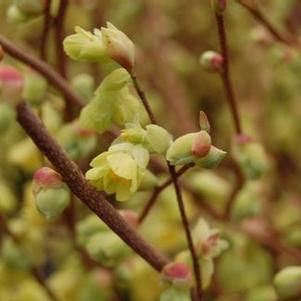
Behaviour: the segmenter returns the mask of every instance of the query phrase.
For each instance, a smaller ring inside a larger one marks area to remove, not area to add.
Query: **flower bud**
[[[172,287],[164,291],[163,292],[160,296],[160,297],[159,301],[189,301],[191,300],[190,293],[188,289],[181,289]]]
[[[173,284],[174,286],[179,287],[189,287],[189,285],[191,281],[191,275],[189,267],[186,264],[178,262],[173,262],[164,266],[164,267],[161,273],[162,279]]]
[[[210,130],[210,124],[207,116],[205,112],[204,111],[200,111],[199,114],[199,123],[200,129],[208,132],[209,134]]]
[[[213,9],[216,14],[221,15],[223,14],[227,6],[227,4],[228,0],[211,0],[211,4]]]
[[[46,167],[40,169],[35,173],[33,181],[33,191],[37,208],[47,219],[52,219],[56,217],[61,214],[70,203],[70,192],[62,180],[60,175],[50,168]]]
[[[208,132],[201,130],[196,136],[192,144],[192,146],[191,150],[193,155],[199,158],[203,157],[207,155],[211,147],[211,138]]]
[[[111,267],[115,266],[119,264],[123,261],[126,256],[130,254],[130,250],[118,236],[110,231],[104,231],[106,232],[97,233],[91,236],[88,241],[86,245],[87,250],[90,256],[96,261],[106,266]]]
[[[5,134],[10,127],[10,126],[13,122],[15,118],[15,112],[13,108],[7,104],[5,103],[0,103],[0,134]]]
[[[223,160],[227,153],[220,149],[215,147],[216,146],[211,146],[210,150],[206,156],[196,161],[196,165],[201,166],[201,167],[211,169],[217,167],[222,160]]]
[[[238,163],[241,167],[246,176],[251,179],[257,179],[261,177],[265,173],[268,168],[268,160],[264,149],[261,144],[254,141],[248,136],[240,135],[235,138],[232,150],[233,156]]]
[[[89,74],[85,73],[81,73],[73,78],[71,82],[71,84],[76,93],[83,99],[87,101],[88,101],[93,97],[94,91],[94,81],[93,77]]]
[[[1,45],[0,46],[0,63],[4,57],[5,53]]]
[[[13,4],[9,6],[7,12],[7,18],[9,22],[15,23],[19,23],[24,22],[28,20],[28,16],[27,16],[15,5]]]
[[[119,30],[109,22],[107,22],[107,28],[103,27],[102,26],[101,31],[107,55],[123,67],[130,72],[134,68],[135,51],[135,47],[133,43],[123,32]]]
[[[33,72],[28,72],[25,77],[23,93],[22,94],[23,98],[33,105],[36,105],[43,101],[46,92],[47,86],[47,82],[42,77],[37,74]]]
[[[45,9],[46,1],[47,0],[15,0],[14,2],[17,7],[20,11],[26,15],[31,16],[36,16],[43,13]]]
[[[291,300],[291,298],[295,298],[300,297],[301,293],[301,267],[299,266],[290,266],[292,267],[287,267],[283,269],[279,272],[276,275],[274,279],[274,285],[276,292],[282,301],[283,300]]]
[[[222,56],[218,53],[214,51],[206,51],[201,55],[200,60],[201,65],[208,71],[213,72],[222,72],[223,68],[223,64],[224,60]]]
[[[0,65],[0,89],[2,97],[6,100],[11,102],[15,104],[19,101],[22,91],[23,87],[23,77],[21,73],[14,68],[10,66],[6,65],[2,65],[1,67]]]
[[[138,217],[137,213],[131,210],[119,210],[119,213],[123,218],[126,222],[135,228],[138,226]]]
[[[146,126],[146,138],[152,149],[156,152],[160,154],[165,153],[169,147],[172,142],[172,138],[170,134],[163,128],[157,125],[151,124]]]

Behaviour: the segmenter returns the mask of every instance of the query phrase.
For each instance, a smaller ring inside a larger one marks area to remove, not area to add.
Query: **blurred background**
[[[253,15],[237,1],[229,0],[225,21],[228,38],[231,74],[244,133],[254,139],[256,147],[247,154],[259,175],[254,177],[246,174],[242,185],[237,190],[237,165],[243,164],[240,160],[241,150],[237,151],[233,123],[219,74],[206,71],[199,62],[200,55],[207,50],[220,51],[216,22],[209,1],[191,0],[74,0],[69,2],[66,13],[63,37],[73,33],[76,24],[87,30],[104,26],[108,20],[128,35],[135,44],[137,53],[137,73],[160,123],[176,137],[189,132],[198,131],[198,115],[200,110],[206,111],[211,124],[211,133],[214,144],[229,153],[223,163],[214,171],[193,171],[188,174],[186,180],[190,188],[184,193],[192,222],[201,215],[221,229],[224,237],[230,242],[230,248],[218,258],[213,279],[205,300],[232,301],[277,301],[272,284],[274,274],[285,266],[300,263],[301,253],[301,162],[300,153],[301,119],[301,49],[278,41],[265,26],[255,20]],[[134,254],[108,268],[85,262],[74,247],[72,235],[79,235],[62,220],[46,222],[35,209],[30,187],[33,172],[44,163],[43,157],[21,130],[13,121],[9,129],[0,133],[0,210],[3,217],[22,242],[16,243],[3,232],[0,261],[0,301],[36,301],[51,300],[29,271],[33,265],[38,267],[39,277],[48,282],[60,300],[68,301],[157,300],[162,288],[157,274]],[[171,187],[160,195],[158,203],[142,227],[141,232],[154,244],[171,256],[186,245],[175,203],[169,201],[175,197]],[[39,56],[44,16],[39,16],[21,23],[9,9],[13,1],[0,0],[0,33],[31,54]],[[297,39],[301,32],[301,6],[299,0],[246,0],[260,10],[278,31]],[[85,64],[72,61],[65,57],[65,76],[73,87],[87,102],[104,77],[113,67],[109,65]],[[56,137],[73,158],[83,162],[107,147],[107,137],[84,143],[87,149],[82,150],[67,128]],[[61,96],[49,85],[43,101],[44,117],[54,132],[64,126],[61,108]],[[55,30],[51,24],[47,45],[47,61],[61,72],[57,66]],[[143,192],[136,194],[131,202],[115,205],[122,209],[126,208],[141,211],[150,193]],[[80,203],[76,202],[78,227],[90,214]],[[221,218],[224,209],[234,190],[234,204],[228,219]],[[4,62],[30,73],[24,65],[7,56]],[[89,89],[81,89],[77,78],[83,74],[88,75]],[[51,14],[56,15],[59,5],[59,0],[53,0]],[[166,175],[159,170],[160,178],[165,179]]]

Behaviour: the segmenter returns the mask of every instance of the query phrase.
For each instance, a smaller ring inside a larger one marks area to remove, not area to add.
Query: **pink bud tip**
[[[167,280],[171,280],[169,281],[176,280],[180,280],[185,281],[190,279],[190,270],[188,266],[186,264],[178,262],[173,262],[166,265],[165,266],[162,271],[162,276]]]
[[[123,218],[124,220],[135,228],[138,226],[138,218],[139,220],[137,213],[131,210],[120,210],[119,213]]]
[[[4,82],[5,83],[9,83],[18,82],[23,83],[23,77],[21,73],[19,71],[12,67],[7,65],[3,65],[1,66],[0,67],[0,81]]]
[[[205,131],[203,130],[198,133],[192,145],[192,146],[191,150],[193,155],[200,158],[206,156],[210,150],[211,144],[211,138],[209,134]]]
[[[253,141],[253,138],[249,136],[241,134],[242,135],[237,135],[235,138],[236,143],[240,144],[242,145],[247,144]]]
[[[61,175],[52,169],[48,167],[45,167],[38,169],[35,173],[33,177],[33,191],[35,194],[39,192],[41,188],[52,188],[59,187],[63,184]]]

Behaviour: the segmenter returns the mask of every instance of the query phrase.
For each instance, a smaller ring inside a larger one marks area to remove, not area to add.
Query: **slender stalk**
[[[53,138],[40,120],[25,102],[21,102],[16,106],[17,114],[17,120],[43,154],[47,157],[54,167],[62,176],[65,182],[73,193],[76,196],[84,203],[113,231],[128,245],[138,254],[143,258],[156,270],[159,271],[170,261],[164,255],[154,248],[139,235],[132,226],[125,222],[115,209],[105,198],[103,194],[88,184],[81,170],[67,155],[58,143]]]
[[[45,280],[42,276],[38,267],[34,267],[34,266],[30,268],[30,271],[35,280],[42,286],[47,294],[51,299],[55,301],[59,301],[55,294],[54,293],[48,285]],[[1,213],[0,215],[0,223],[1,227],[6,234],[13,239],[14,242],[18,245],[22,244],[21,243],[20,239],[16,234],[11,231],[4,216]]]
[[[40,56],[41,60],[46,61],[47,61],[47,43],[50,30],[51,22],[51,16],[50,11],[52,0],[47,0],[46,3],[44,16],[44,20],[43,29],[41,37]]]
[[[199,263],[193,242],[193,241],[189,227],[189,224],[184,204],[180,187],[175,169],[173,166],[169,165],[169,168],[171,176],[172,177],[175,190],[177,196],[177,200],[180,213],[188,244],[189,249],[191,254],[194,272],[195,276],[196,284],[196,292],[197,300],[200,301],[202,300],[202,283]]]
[[[255,19],[267,29],[274,38],[275,39],[282,43],[293,47],[299,50],[300,52],[301,48],[301,42],[299,41],[294,37],[287,33],[280,32],[277,28],[275,28],[265,16],[256,5],[252,4],[245,0],[240,0],[238,1]]]
[[[67,62],[63,47],[64,31],[64,26],[65,18],[68,6],[68,0],[61,0],[57,15],[55,19],[55,42],[56,46],[57,64],[57,69],[61,75],[65,78],[66,78],[66,74]]]
[[[138,221],[140,225],[145,219],[146,218],[153,207],[155,205],[157,198],[162,191],[171,184],[173,183],[173,179],[171,178],[170,178],[163,183],[163,184],[156,188],[154,190],[150,198],[143,209],[140,215]],[[192,167],[191,165],[184,165],[176,174],[177,178],[178,178],[185,173],[188,169]]]
[[[143,90],[140,86],[139,81],[138,83],[136,75],[132,74],[131,75],[132,79],[136,90],[143,104],[151,122],[151,123],[156,124],[156,121],[153,113],[151,108],[144,91]]]
[[[198,301],[202,301],[201,276],[200,267],[198,261],[194,248],[190,233],[189,224],[186,214],[179,183],[178,183],[177,179],[177,175],[174,167],[170,165],[168,161],[166,160],[171,178],[175,188],[177,200],[179,207],[180,212],[189,247],[194,268],[195,279],[196,285],[196,296]],[[135,75],[131,74],[134,84],[138,94],[139,95],[144,106],[152,123],[157,124],[153,113],[150,107],[149,102],[144,92],[140,86]],[[194,298],[194,288],[192,288],[192,295],[191,293],[192,301]],[[155,202],[152,199],[151,202]]]
[[[77,108],[81,108],[84,106],[84,102],[81,99],[70,87],[67,81],[59,74],[48,64],[26,52],[18,47],[13,43],[2,35],[0,33],[0,44],[4,50],[8,54],[29,66],[46,78],[52,85],[62,92],[65,98],[67,105],[73,107]]]
[[[229,59],[229,55],[226,30],[225,31],[224,17],[223,15],[215,14],[217,24],[219,40],[221,51],[223,58],[223,69],[221,75],[223,83],[227,101],[231,112],[235,128],[236,134],[242,134],[242,129],[240,119],[238,111],[237,103],[231,78],[230,73]]]

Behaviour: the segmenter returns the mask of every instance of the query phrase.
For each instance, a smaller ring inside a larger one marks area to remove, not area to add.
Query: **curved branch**
[[[4,50],[6,52],[13,57],[24,63],[29,66],[42,75],[54,86],[64,94],[67,104],[67,105],[74,106],[77,108],[82,108],[84,105],[84,103],[77,94],[70,89],[68,82],[49,65],[41,60],[35,57],[21,49],[20,49],[13,43],[2,35],[0,33],[0,44]]]
[[[159,272],[169,261],[165,256],[155,249],[149,244],[136,232],[132,226],[125,222],[123,218],[119,215],[113,206],[104,198],[103,194],[89,185],[80,169],[67,155],[60,146],[53,138],[39,119],[25,102],[22,102],[17,105],[17,120],[40,150],[47,157],[54,167],[62,176],[64,180],[74,194],[84,203],[113,231],[138,254],[143,258],[154,268]]]

